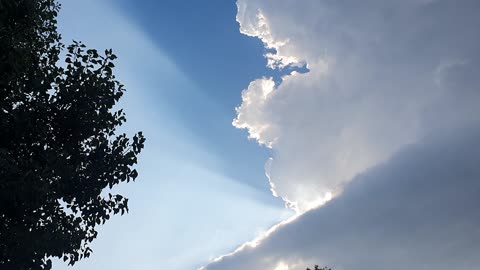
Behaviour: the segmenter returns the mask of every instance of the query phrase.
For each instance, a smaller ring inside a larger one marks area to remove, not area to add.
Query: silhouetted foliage
[[[331,268],[325,267],[321,268],[317,265],[315,265],[314,268],[314,270],[333,270]],[[308,270],[312,270],[309,268],[305,269]]]
[[[127,198],[107,192],[117,183],[135,180],[137,173],[132,167],[137,161],[137,157],[144,145],[145,140],[141,131],[130,139],[124,134],[117,135],[116,128],[126,121],[125,114],[112,108],[125,92],[123,87],[112,74],[114,55],[110,49],[101,54],[76,41],[67,48],[64,66],[58,64],[61,52],[66,48],[61,42],[56,26],[56,17],[60,6],[53,0],[0,0],[0,269],[51,269],[50,257],[58,257],[72,265],[77,261],[90,255],[89,243],[97,236],[96,225],[105,223],[112,215],[128,211]]]

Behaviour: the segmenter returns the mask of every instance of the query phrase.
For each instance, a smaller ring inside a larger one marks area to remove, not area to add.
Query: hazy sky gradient
[[[230,124],[235,114],[233,95],[240,103],[239,82],[248,82],[252,75],[232,74],[223,68],[216,67],[206,71],[211,76],[200,82],[192,70],[184,69],[177,61],[175,53],[163,49],[161,40],[172,40],[182,26],[169,20],[169,25],[177,28],[154,35],[136,18],[144,15],[137,14],[115,1],[63,1],[59,21],[59,27],[65,44],[74,39],[83,41],[87,46],[99,49],[112,48],[119,58],[115,74],[120,81],[126,85],[127,91],[120,104],[127,113],[127,123],[123,130],[130,133],[141,129],[147,138],[145,150],[140,157],[138,181],[118,188],[121,193],[129,197],[130,213],[122,217],[116,217],[100,229],[99,238],[92,243],[94,252],[91,258],[80,262],[72,268],[56,262],[55,269],[158,269],[196,269],[210,259],[231,251],[243,242],[256,236],[262,231],[291,214],[283,208],[283,203],[270,195],[264,172],[263,162],[268,156],[266,150],[247,140],[244,133],[235,130]],[[263,63],[261,42],[248,42],[238,49],[246,54],[256,51],[259,64]],[[192,63],[204,60],[203,69],[208,69],[209,63],[191,47],[188,52],[180,47],[183,57],[190,54]],[[228,21],[234,27],[228,31],[243,39],[234,18],[235,3],[231,2],[227,6],[233,14]],[[220,91],[229,92],[231,107],[221,103],[226,94]],[[230,75],[219,80],[217,74],[220,68]],[[155,9],[165,13],[165,8],[160,3]],[[193,18],[182,23],[193,25]],[[186,59],[181,59],[181,64],[185,65]],[[223,58],[219,55],[215,62]],[[212,31],[206,27],[205,32]]]

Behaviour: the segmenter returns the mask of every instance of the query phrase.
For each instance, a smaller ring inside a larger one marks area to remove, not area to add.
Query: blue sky
[[[245,37],[238,32],[238,24],[235,20],[236,6],[234,1],[211,1],[207,3],[180,1],[142,1],[141,4],[128,1],[116,1],[115,8],[124,19],[142,31],[175,65],[178,70],[188,79],[195,91],[176,86],[160,85],[151,95],[164,94],[158,98],[168,103],[172,116],[179,121],[184,122],[192,134],[213,153],[225,159],[224,172],[241,181],[263,190],[266,185],[266,181],[257,181],[263,174],[263,168],[258,161],[264,160],[267,155],[265,149],[258,148],[255,143],[249,142],[236,130],[231,128],[230,124],[235,115],[234,107],[239,105],[241,101],[239,93],[250,81],[263,74],[267,70],[263,56],[264,49],[262,43],[257,39]],[[162,72],[155,67],[154,73]]]
[[[336,270],[354,269],[367,264],[369,270],[432,269],[474,269],[479,265],[480,183],[478,136],[480,128],[480,68],[479,2],[475,0],[389,0],[341,1],[313,0],[161,1],[88,0],[84,1],[64,1],[58,25],[65,41],[79,40],[96,49],[113,48],[118,56],[116,75],[128,90],[119,105],[126,110],[128,121],[122,130],[130,134],[142,129],[147,138],[146,147],[140,158],[138,168],[140,175],[137,182],[118,187],[119,192],[130,197],[130,214],[113,219],[102,228],[93,245],[94,255],[70,268],[56,261],[55,270],[138,269],[277,270],[302,270],[315,264],[332,266]]]
[[[169,269],[194,269],[204,264],[210,259],[230,251],[292,213],[285,209],[282,201],[271,196],[264,170],[264,163],[268,156],[268,150],[247,139],[244,131],[236,130],[231,123],[236,114],[234,108],[241,103],[240,91],[256,76],[261,76],[266,62],[262,55],[264,50],[260,41],[240,35],[235,19],[236,7],[234,1],[218,1],[207,7],[214,16],[195,15],[194,9],[185,9],[185,4],[178,1],[147,1],[141,5],[132,2],[92,1],[63,1],[59,21],[59,29],[66,44],[73,39],[83,41],[87,46],[100,49],[111,47],[118,56],[116,75],[119,80],[126,85],[127,91],[120,105],[125,108],[128,119],[125,131],[131,133],[141,129],[147,137],[146,148],[140,159],[138,182],[119,187],[119,191],[130,198],[130,213],[122,217],[116,217],[102,228],[100,235],[93,245],[94,253],[91,259],[80,262],[72,268],[68,268],[59,263],[54,268],[59,269],[155,269],[159,262]]]

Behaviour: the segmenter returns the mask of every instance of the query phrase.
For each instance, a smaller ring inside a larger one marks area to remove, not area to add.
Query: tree
[[[116,129],[126,121],[124,112],[114,108],[125,90],[112,73],[116,57],[110,49],[101,54],[77,41],[67,47],[64,66],[59,64],[60,55],[65,49],[57,30],[56,17],[60,7],[54,0],[0,0],[0,269],[51,269],[51,257],[63,258],[70,265],[91,254],[90,243],[97,235],[97,225],[105,223],[112,215],[128,211],[128,199],[118,194],[112,196],[110,189],[120,183],[135,180],[138,172],[133,168],[137,161],[137,157],[144,146],[145,139],[140,131],[130,139],[124,134],[118,134]]]
[[[314,270],[333,270],[331,268],[325,267],[321,268],[317,265],[315,265],[314,268]],[[305,269],[308,270],[312,270],[309,268]]]

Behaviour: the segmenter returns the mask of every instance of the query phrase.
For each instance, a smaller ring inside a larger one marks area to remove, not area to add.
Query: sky
[[[127,92],[119,106],[124,107],[128,118],[125,132],[144,131],[148,141],[139,161],[137,182],[119,187],[119,191],[130,198],[130,214],[113,219],[101,228],[99,236],[93,244],[94,255],[70,268],[57,261],[53,269],[115,269],[302,270],[315,264],[328,265],[336,270],[361,269],[474,269],[480,262],[476,255],[480,247],[480,217],[477,210],[480,203],[480,149],[477,142],[480,135],[480,59],[479,2],[475,0],[376,0],[354,1],[309,0],[165,1],[88,0],[84,1],[62,1],[59,29],[66,43],[73,39],[83,41],[89,48],[113,48],[118,57],[116,76],[126,86]]]
[[[94,252],[90,259],[82,261],[70,268],[59,262],[55,263],[55,269],[154,269],[158,269],[159,261],[167,269],[195,269],[207,263],[210,259],[231,251],[248,239],[252,239],[271,226],[294,213],[284,208],[283,201],[270,195],[264,169],[264,162],[269,156],[269,149],[258,147],[254,140],[248,140],[245,132],[237,130],[231,124],[235,114],[235,106],[241,103],[241,88],[265,69],[262,43],[252,38],[246,38],[238,32],[238,25],[235,20],[236,6],[234,1],[220,6],[212,2],[211,7],[226,17],[204,19],[204,23],[212,25],[228,23],[231,28],[202,31],[211,35],[229,35],[234,39],[220,46],[228,48],[214,58],[203,51],[211,51],[212,41],[198,39],[194,41],[185,36],[185,31],[196,33],[198,25],[194,23],[200,16],[191,19],[174,30],[166,27],[155,32],[155,25],[171,24],[172,14],[177,14],[185,5],[165,2],[152,9],[147,2],[138,9],[130,7],[127,2],[90,0],[86,1],[63,1],[59,19],[59,30],[65,43],[78,39],[93,49],[113,48],[117,57],[115,75],[128,89],[118,106],[124,108],[127,115],[127,123],[123,130],[130,134],[142,130],[148,140],[139,160],[139,176],[136,182],[119,186],[118,191],[129,198],[129,214],[114,218],[100,229],[99,236],[92,245]],[[230,55],[235,55],[234,60],[242,67],[235,67],[235,75],[225,65],[219,66]],[[179,51],[170,42],[190,45]],[[202,70],[203,76],[198,74],[193,70]],[[235,48],[228,47],[238,42]],[[210,67],[212,61],[218,62]]]

